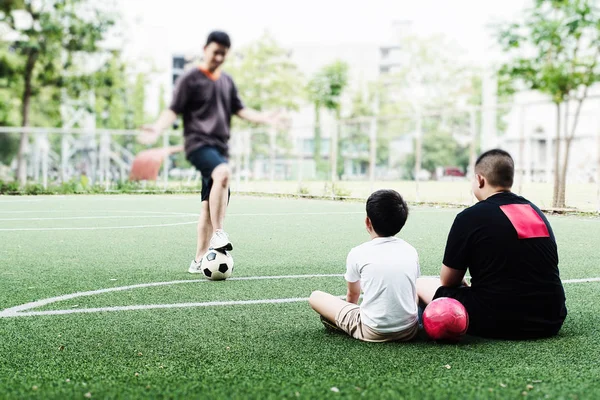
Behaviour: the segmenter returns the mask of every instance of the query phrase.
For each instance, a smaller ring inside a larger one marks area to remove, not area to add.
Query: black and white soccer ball
[[[203,275],[210,280],[224,280],[230,277],[233,273],[234,263],[232,256],[225,250],[219,250],[209,249],[202,258],[200,267]]]

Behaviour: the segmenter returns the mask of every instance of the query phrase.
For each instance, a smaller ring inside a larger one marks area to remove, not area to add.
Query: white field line
[[[71,231],[94,230],[101,230],[124,229],[151,228],[158,227],[168,227],[185,225],[196,224],[198,223],[195,219],[194,221],[177,223],[161,224],[132,225],[120,226],[94,227],[65,227],[43,228],[0,228],[0,232],[30,231]]]
[[[193,224],[197,223],[197,221],[163,224],[148,224],[138,225],[116,226],[92,227],[50,227],[28,228],[0,228],[0,232],[31,231],[58,231],[81,230],[97,230],[120,229],[129,229],[159,227],[166,227]],[[263,216],[283,216],[336,215],[364,214],[364,212],[312,212],[310,213],[249,213],[229,214],[228,217]],[[80,217],[67,217],[17,218],[8,218],[0,219],[0,221],[32,221],[55,220],[100,219],[133,218],[142,218],[145,216],[100,216],[96,217],[90,216],[82,216]],[[169,216],[194,216],[198,218],[199,214],[185,213],[173,213]],[[170,215],[164,214],[159,216],[153,215],[148,218],[162,218]]]
[[[198,215],[195,213],[178,212],[164,211],[152,211],[130,210],[117,210],[105,209],[103,210],[3,210],[5,211],[0,210],[0,214],[42,214],[65,213],[70,212],[90,214],[101,213],[112,213],[135,214],[155,214],[178,215]]]
[[[39,199],[9,199],[11,200],[1,199],[0,197],[0,204],[9,203],[21,203],[36,202],[40,202],[43,200]]]
[[[0,221],[43,221],[70,220],[86,220],[109,219],[130,219],[163,218],[185,217],[188,216],[198,216],[197,214],[193,214],[189,214],[173,215],[174,214],[151,215],[122,215],[100,216],[85,216],[63,217],[43,217],[37,218],[33,217],[19,218],[0,218]]]
[[[299,302],[307,301],[308,298],[261,299],[255,300],[219,301],[185,303],[165,304],[152,304],[93,308],[71,309],[39,311],[27,311],[50,304],[71,299],[105,293],[148,287],[164,286],[185,283],[196,283],[209,282],[203,278],[194,280],[183,280],[164,282],[158,282],[103,289],[91,291],[74,293],[50,298],[28,303],[6,309],[0,312],[0,319],[5,318],[50,315],[60,315],[80,313],[91,313],[117,311],[180,308],[262,304],[273,304]],[[264,276],[232,278],[228,280],[233,281],[266,280],[277,279],[294,279],[324,277],[342,277],[342,274],[314,274],[310,275]],[[588,278],[563,280],[563,284],[595,282],[600,282],[600,277],[595,278]]]
[[[199,214],[195,213],[164,213],[157,215],[120,215],[98,216],[83,216],[61,217],[34,217],[12,218],[0,218],[0,221],[33,221],[56,220],[82,220],[105,219],[139,218],[155,218],[178,217],[190,216],[199,217]],[[316,212],[312,213],[247,213],[229,214],[228,217],[253,216],[285,216],[289,215],[293,216],[312,215],[329,215],[364,214],[364,212]]]

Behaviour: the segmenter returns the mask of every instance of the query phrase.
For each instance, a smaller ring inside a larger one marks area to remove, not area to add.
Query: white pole
[[[275,172],[276,150],[276,137],[277,131],[275,127],[269,127],[270,150],[270,191],[274,193],[275,176]]]
[[[416,113],[416,117],[417,119],[416,124],[416,128],[415,137],[416,141],[415,168],[415,176],[416,202],[420,202],[419,178],[421,169],[422,149],[422,117],[420,107],[418,107]]]
[[[518,186],[518,194],[521,195],[523,194],[523,184],[525,169],[525,157],[524,153],[525,141],[525,120],[524,116],[525,112],[525,107],[521,106],[519,109],[519,137],[518,160],[519,172],[518,177],[519,181]]]
[[[164,157],[163,168],[163,187],[165,192],[168,188],[168,175],[170,166],[169,163],[170,161],[168,152],[167,151]],[[163,147],[166,151],[168,149],[169,145],[169,131],[165,131],[163,135]]]
[[[35,184],[39,183],[40,178],[41,160],[41,134],[36,134],[34,141],[33,162],[31,163],[33,166],[33,177]]]
[[[331,173],[332,197],[333,199],[335,196],[334,190],[333,190],[336,179],[337,173],[337,156],[338,158],[337,150],[337,146],[339,138],[337,137],[337,133],[339,126],[340,121],[335,121],[333,124],[333,128],[331,131],[330,151],[331,157],[330,163]]]
[[[302,190],[303,174],[303,150],[302,141],[297,129],[294,129],[293,132],[294,143],[297,159],[297,172],[298,188],[297,190],[299,194]]]
[[[597,129],[597,160],[596,173],[597,195],[597,211],[600,212],[600,123]],[[600,117],[598,117],[599,121],[600,122]]]
[[[235,167],[236,172],[235,183],[235,192],[240,192],[240,184],[242,168],[242,138],[241,133],[235,134],[235,145],[234,149],[235,153]]]
[[[41,136],[41,157],[42,179],[42,183],[45,190],[48,186],[48,173],[49,143],[48,138],[46,133]]]
[[[62,138],[61,139],[61,179],[62,183],[65,183],[68,179],[67,175],[68,161],[69,144],[68,141],[66,134],[63,134]]]
[[[370,145],[369,170],[370,192],[372,193],[374,190],[375,172],[376,166],[377,144],[377,117],[373,116],[371,120],[370,127]]]

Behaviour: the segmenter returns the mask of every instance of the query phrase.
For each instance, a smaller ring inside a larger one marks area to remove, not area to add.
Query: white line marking
[[[85,216],[63,217],[43,217],[37,218],[33,217],[21,218],[0,218],[0,221],[38,221],[61,220],[84,220],[107,219],[126,219],[139,218],[137,219],[146,218],[168,218],[179,217],[194,216],[198,216],[197,214],[193,214],[189,214],[173,215],[174,214],[152,215],[125,215],[103,216]]]
[[[255,300],[220,301],[166,304],[154,304],[77,309],[50,310],[44,311],[27,311],[57,302],[88,296],[110,292],[123,291],[138,288],[162,286],[184,283],[195,283],[210,282],[204,279],[196,279],[194,280],[183,280],[164,282],[158,282],[95,290],[91,291],[74,293],[41,300],[5,309],[0,312],[0,318],[6,318],[49,315],[60,315],[80,313],[88,313],[156,309],[183,308],[197,307],[220,306],[287,303],[308,301],[308,298],[259,299]],[[262,276],[231,278],[230,281],[269,280],[274,279],[293,279],[323,277],[342,277],[342,274],[315,274],[311,275]],[[600,277],[595,278],[587,278],[563,280],[563,284],[574,283],[600,282]]]
[[[90,296],[111,292],[123,291],[132,289],[170,285],[186,283],[197,283],[210,282],[205,279],[195,279],[193,280],[182,280],[162,282],[157,282],[140,284],[118,287],[108,288],[90,291],[68,294],[32,302],[6,309],[0,312],[0,317],[6,313],[15,313],[41,307],[53,303],[81,297]],[[229,281],[271,280],[276,279],[297,279],[304,278],[327,277],[341,277],[341,274],[313,274],[311,275],[295,275],[273,276],[259,276],[230,278]]]
[[[0,204],[9,203],[17,203],[36,202],[40,202],[43,200],[39,199],[13,199],[9,200],[1,199],[0,202]]]
[[[45,228],[4,228],[0,229],[0,232],[29,231],[69,231],[92,230],[99,230],[122,229],[152,228],[155,227],[168,227],[186,225],[195,224],[199,223],[195,220],[195,221],[178,223],[141,225],[116,226],[100,227],[77,227]]]
[[[20,313],[8,314],[0,314],[0,318],[49,315],[60,315],[82,313],[91,313],[117,311],[143,310],[156,309],[188,308],[193,307],[225,306],[236,305],[269,304],[301,302],[308,301],[308,298],[285,298],[283,299],[268,299],[252,300],[230,301],[218,301],[194,303],[157,304],[126,306],[93,308],[57,310],[41,311],[32,311]]]
[[[165,214],[153,215],[126,215],[104,216],[84,216],[62,217],[36,217],[14,218],[0,218],[0,221],[34,221],[57,220],[76,220],[111,219],[134,218],[161,218],[181,216],[181,217],[190,216],[199,217],[199,214],[193,213],[163,213]],[[312,213],[251,213],[229,214],[228,217],[251,216],[281,216],[322,215],[356,214],[364,214],[364,212],[316,212]]]
[[[181,215],[199,215],[195,213],[178,212],[164,211],[156,211],[124,210],[112,210],[108,209],[100,210],[74,210],[70,209],[68,210],[16,210],[0,211],[0,213],[7,214],[30,214],[63,213],[83,213],[87,214],[102,213],[114,213],[137,214],[158,214]]]

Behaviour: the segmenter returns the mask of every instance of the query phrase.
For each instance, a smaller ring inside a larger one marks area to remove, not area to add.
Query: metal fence
[[[319,126],[297,123],[284,130],[269,128],[233,129],[230,142],[230,163],[233,171],[232,190],[239,192],[252,192],[333,197],[366,197],[375,189],[386,187],[398,189],[409,201],[471,204],[474,200],[471,194],[469,177],[477,153],[492,147],[501,147],[512,153],[516,163],[516,180],[514,189],[544,207],[550,207],[555,154],[555,107],[546,101],[504,105],[491,109],[471,107],[445,112],[422,112],[384,117],[365,117],[326,122]],[[135,141],[136,131],[95,129],[27,128],[31,136],[28,154],[28,178],[45,186],[84,179],[90,184],[101,185],[108,190],[127,180],[135,155],[144,148]],[[600,99],[594,97],[585,103],[571,148],[567,192],[567,205],[586,210],[599,210],[600,199]],[[151,186],[157,190],[198,190],[199,175],[187,162],[182,153],[165,158],[159,179]],[[162,147],[182,144],[181,133],[170,131],[163,136]],[[0,127],[0,135],[18,136],[24,128]],[[572,122],[575,109],[563,110],[563,117],[570,116]],[[17,165],[13,159],[12,170]]]

